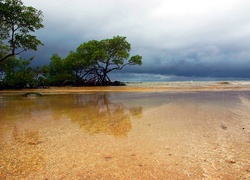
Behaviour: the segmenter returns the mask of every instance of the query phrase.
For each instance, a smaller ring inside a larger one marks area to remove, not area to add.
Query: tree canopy
[[[126,37],[119,36],[115,36],[110,39],[99,40],[101,41],[93,40],[89,41],[82,44],[77,48],[75,52],[73,50],[65,59],[65,63],[71,66],[72,71],[74,71],[76,76],[85,80],[93,82],[100,85],[108,85],[111,81],[108,75],[111,71],[117,70],[121,70],[127,65],[142,65],[142,57],[139,55],[135,55],[131,57],[130,56],[131,45],[126,41]]]
[[[42,45],[42,42],[35,37],[37,36],[32,35],[35,31],[39,29],[44,27],[42,23],[43,17],[42,11],[36,9],[32,7],[24,6],[21,0],[0,0],[0,62],[12,56],[18,55],[23,52],[29,50],[37,50],[37,46]]]

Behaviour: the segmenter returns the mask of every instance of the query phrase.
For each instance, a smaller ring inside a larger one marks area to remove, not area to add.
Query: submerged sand
[[[26,98],[19,95],[28,90],[16,91],[0,91],[0,179],[250,179],[250,90],[247,86],[215,84],[212,88],[199,86],[198,91],[192,87],[188,88],[180,87],[146,87],[138,86],[91,88],[54,88],[38,91],[45,96],[39,97]]]

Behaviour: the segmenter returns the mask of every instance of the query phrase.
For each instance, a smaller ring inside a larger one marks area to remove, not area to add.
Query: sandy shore
[[[47,95],[40,98],[26,98],[15,95],[25,92],[35,90],[5,91],[0,91],[0,179],[118,179],[250,179],[250,93],[249,85],[229,84],[208,84],[200,86],[188,85],[183,86],[177,85],[168,85],[153,87],[130,86],[116,87],[53,88],[36,91]]]
[[[89,87],[51,87],[43,89],[33,89],[11,90],[2,90],[0,91],[0,95],[3,94],[19,93],[26,92],[37,92],[49,94],[56,93],[74,93],[97,92],[101,92],[99,91],[106,92],[174,92],[187,92],[192,91],[190,92],[197,91],[249,91],[250,89],[250,82],[246,81],[247,82],[191,82],[181,83],[183,82],[175,83],[168,82],[164,83],[153,83],[149,84],[139,83],[128,83],[127,86],[111,86],[97,87],[93,86]]]

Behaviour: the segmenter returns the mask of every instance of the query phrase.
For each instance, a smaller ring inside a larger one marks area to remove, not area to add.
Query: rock
[[[123,82],[117,81],[115,81],[111,84],[114,86],[124,86],[127,85]]]
[[[22,95],[24,97],[41,97],[42,95],[42,94],[35,92],[29,92]]]

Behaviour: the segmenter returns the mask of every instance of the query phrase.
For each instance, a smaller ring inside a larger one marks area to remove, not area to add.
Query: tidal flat
[[[36,90],[0,91],[0,179],[121,179],[250,179],[250,91],[249,84],[215,84],[189,84],[139,85],[129,85],[125,87],[106,87],[56,88]],[[41,93],[42,97],[22,97],[22,93],[33,91]]]

